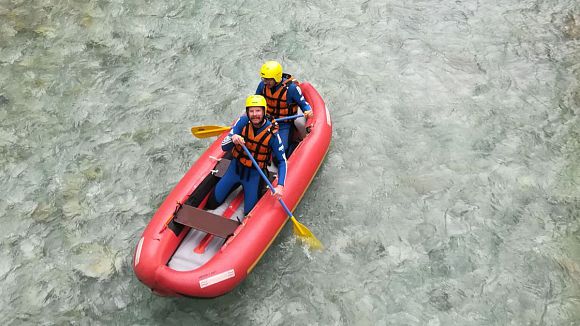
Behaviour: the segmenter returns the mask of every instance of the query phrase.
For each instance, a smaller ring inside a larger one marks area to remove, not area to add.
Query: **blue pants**
[[[286,155],[288,156],[289,152],[289,140],[291,131],[293,126],[293,122],[288,123],[284,122],[280,122],[282,123],[279,123],[279,129],[278,134],[279,134],[283,144]]]
[[[241,184],[244,192],[244,215],[248,214],[256,204],[259,198],[260,185],[261,177],[258,171],[253,167],[246,167],[237,160],[235,158],[230,164],[224,176],[220,179],[215,188],[214,197],[215,201],[219,204],[223,203],[228,195]]]

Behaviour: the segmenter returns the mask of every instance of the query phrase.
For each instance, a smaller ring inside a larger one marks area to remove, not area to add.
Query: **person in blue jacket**
[[[282,141],[278,133],[274,130],[271,122],[266,117],[266,99],[260,95],[251,95],[246,100],[246,115],[242,115],[236,122],[230,132],[222,142],[222,151],[232,151],[233,159],[224,175],[217,184],[205,207],[211,209],[217,208],[226,198],[232,190],[242,185],[244,193],[244,215],[248,214],[256,204],[260,196],[260,188],[261,176],[241,146],[244,143],[262,170],[266,169],[272,156],[277,157],[278,173],[278,183],[275,189],[274,197],[281,198],[283,194],[284,184],[287,171],[286,157]]]
[[[260,70],[261,80],[257,88],[256,93],[265,97],[267,104],[267,114],[276,119],[288,116],[296,115],[298,111],[298,106],[302,110],[304,115],[307,119],[312,116],[312,112],[310,104],[306,101],[296,80],[289,74],[283,73],[283,68],[277,61],[267,61],[262,66]],[[279,133],[287,153],[289,156],[289,139],[291,135],[293,120],[288,120],[279,123]]]

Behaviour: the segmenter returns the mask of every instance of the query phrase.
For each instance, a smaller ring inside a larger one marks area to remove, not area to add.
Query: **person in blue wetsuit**
[[[217,208],[226,198],[232,190],[242,185],[244,193],[244,215],[248,214],[256,204],[260,196],[261,176],[241,146],[242,143],[247,147],[262,170],[266,169],[270,161],[272,154],[277,158],[278,166],[278,183],[275,189],[274,197],[281,198],[283,194],[284,184],[286,173],[286,158],[283,144],[279,135],[273,130],[271,121],[266,118],[266,99],[260,95],[251,95],[246,100],[246,115],[241,116],[236,122],[228,135],[222,142],[222,150],[227,151],[231,150],[234,158],[230,164],[225,174],[218,182],[205,207],[211,209]]]
[[[275,118],[280,118],[288,116],[296,115],[298,111],[298,106],[302,110],[304,115],[307,119],[312,116],[312,111],[310,105],[303,96],[297,81],[289,74],[283,73],[283,68],[277,61],[266,61],[260,69],[261,80],[257,88],[256,94],[265,96],[267,104],[267,114]],[[279,123],[279,133],[287,153],[289,155],[289,140],[293,122],[292,120],[287,120]]]

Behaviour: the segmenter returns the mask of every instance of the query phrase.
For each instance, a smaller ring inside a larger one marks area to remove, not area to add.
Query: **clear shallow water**
[[[0,323],[5,324],[135,324],[350,325],[580,325],[580,164],[580,83],[580,9],[574,1],[451,2],[303,1],[269,4],[254,1],[202,2],[118,1],[0,1],[0,225],[3,232],[0,250]],[[160,298],[153,295],[132,276],[131,257],[138,238],[158,205],[210,142],[189,136],[191,125],[228,123],[241,111],[244,97],[255,90],[258,68],[265,59],[277,59],[301,80],[308,80],[319,90],[333,114],[334,136],[326,161],[295,214],[327,247],[323,253],[310,253],[296,244],[287,226],[249,278],[231,294],[211,301]]]

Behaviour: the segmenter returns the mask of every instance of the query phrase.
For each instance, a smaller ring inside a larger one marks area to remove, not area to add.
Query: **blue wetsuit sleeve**
[[[289,104],[293,103],[297,103],[300,108],[301,108],[303,112],[311,110],[311,107],[309,103],[308,103],[303,95],[301,90],[299,86],[295,84],[291,84],[288,88],[288,94],[287,103]]]
[[[278,161],[278,185],[284,185],[286,174],[287,176],[287,162],[285,154],[285,150],[281,139],[278,133],[274,133],[270,140],[270,146],[272,149],[273,153],[276,157]]]
[[[240,135],[244,126],[248,123],[249,120],[248,120],[247,116],[243,115],[234,123],[234,125],[228,134],[224,139],[222,142],[221,146],[223,151],[228,151],[232,149],[234,145],[231,138],[235,134]]]
[[[255,94],[258,95],[263,95],[264,93],[264,85],[263,81],[260,81],[259,85],[258,86]]]

